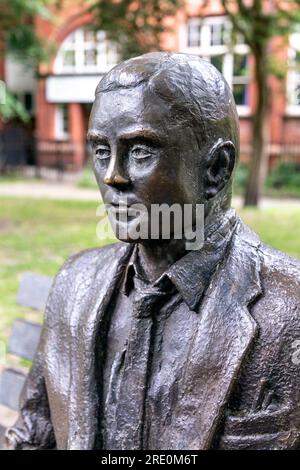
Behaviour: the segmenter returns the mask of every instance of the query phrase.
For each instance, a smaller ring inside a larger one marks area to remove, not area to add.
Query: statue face
[[[88,137],[93,149],[94,170],[103,200],[106,205],[110,217],[114,218],[117,229],[123,223],[120,219],[120,212],[125,211],[134,204],[143,204],[150,214],[151,204],[191,204],[202,203],[204,199],[203,183],[204,159],[200,157],[208,150],[204,148],[200,150],[192,129],[178,121],[170,105],[151,92],[141,86],[131,89],[122,89],[98,94],[93,107],[90,119]],[[127,236],[116,234],[122,241],[133,241],[131,234],[139,222],[139,216],[130,214],[126,222]],[[117,210],[116,206],[125,203],[124,208]]]

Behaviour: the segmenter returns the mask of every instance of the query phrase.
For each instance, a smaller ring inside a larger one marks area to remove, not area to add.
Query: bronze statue
[[[99,84],[90,120],[88,138],[93,149],[94,169],[103,199],[117,229],[124,225],[119,216],[136,203],[149,209],[152,204],[204,204],[204,246],[197,250],[187,250],[184,239],[143,238],[137,239],[132,234],[141,219],[130,215],[120,236],[122,242],[80,253],[68,259],[56,276],[48,301],[40,346],[22,395],[19,421],[6,433],[10,448],[108,449],[300,449],[300,353],[298,358],[300,339],[300,262],[263,244],[230,208],[233,175],[239,156],[238,120],[231,91],[220,73],[209,63],[196,56],[172,53],[151,53],[121,63],[106,74]]]

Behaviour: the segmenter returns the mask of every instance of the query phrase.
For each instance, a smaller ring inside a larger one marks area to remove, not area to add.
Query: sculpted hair
[[[118,64],[102,78],[96,90],[96,94],[114,91],[120,88],[130,88],[142,86],[159,96],[170,105],[170,119],[173,118],[177,122],[181,121],[183,125],[189,125],[193,127],[196,136],[200,145],[208,141],[221,139],[225,140],[231,140],[235,146],[236,152],[236,161],[238,160],[239,146],[239,127],[237,114],[233,96],[230,88],[221,73],[211,64],[195,55],[157,52],[145,54]]]

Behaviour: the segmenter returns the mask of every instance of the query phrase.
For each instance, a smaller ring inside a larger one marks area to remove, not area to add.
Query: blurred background
[[[0,362],[10,361],[3,352],[14,320],[19,317],[41,322],[42,312],[16,304],[16,296],[22,274],[27,271],[53,276],[67,257],[80,250],[101,244],[96,237],[96,208],[101,202],[91,168],[86,132],[95,89],[102,75],[121,60],[149,51],[161,50],[193,53],[214,64],[223,74],[233,90],[240,121],[241,159],[235,180],[234,205],[244,220],[257,231],[265,242],[300,259],[300,1],[250,0],[33,0],[0,0],[0,326]],[[109,234],[102,244],[111,242],[113,238]]]

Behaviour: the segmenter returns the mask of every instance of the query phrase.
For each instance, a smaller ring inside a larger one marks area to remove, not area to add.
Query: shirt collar
[[[219,263],[223,259],[229,242],[236,226],[237,218],[234,209],[229,209],[222,217],[209,224],[206,220],[205,238],[204,245],[200,250],[190,251],[172,265],[155,281],[154,286],[165,289],[171,282],[191,310],[196,310],[199,303],[210,282],[211,278]],[[138,244],[136,244],[133,251],[124,273],[123,283],[121,287],[122,292],[128,295],[134,284],[134,275],[146,282],[145,276],[138,260]]]

